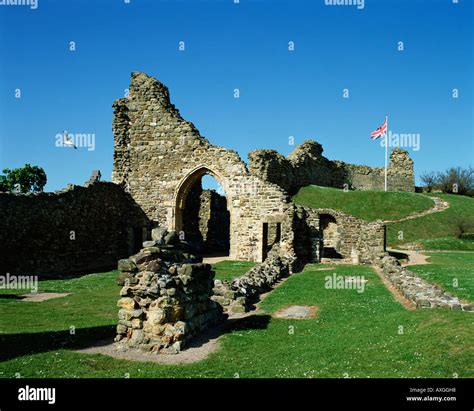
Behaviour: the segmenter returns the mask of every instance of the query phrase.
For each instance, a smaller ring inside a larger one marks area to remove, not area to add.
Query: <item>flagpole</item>
[[[384,183],[385,193],[387,190],[387,176],[388,158],[388,114],[386,117],[386,125],[385,144],[385,179]]]

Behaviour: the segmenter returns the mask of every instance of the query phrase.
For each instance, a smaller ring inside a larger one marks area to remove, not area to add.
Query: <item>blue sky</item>
[[[68,183],[83,184],[94,169],[101,169],[104,180],[110,180],[113,154],[112,101],[123,96],[132,71],[143,71],[157,78],[169,87],[172,101],[180,110],[184,118],[192,122],[211,143],[237,150],[245,161],[249,151],[259,148],[273,148],[286,155],[294,148],[289,143],[289,136],[294,136],[295,145],[311,138],[323,144],[327,158],[383,167],[384,149],[368,136],[389,114],[389,129],[394,133],[420,134],[420,150],[408,149],[415,161],[416,176],[428,170],[441,170],[454,165],[466,166],[474,163],[473,88],[473,1],[461,0],[456,5],[450,0],[365,0],[364,8],[325,5],[325,0],[241,0],[239,5],[230,0],[171,0],[165,1],[125,0],[39,0],[38,8],[34,10],[26,6],[0,6],[0,169],[18,167],[27,163],[42,166],[48,175],[47,190],[58,190]],[[95,134],[95,150],[57,148],[54,137],[63,131]],[[459,99],[452,98],[453,88],[459,89]],[[295,51],[288,51],[288,41],[294,41]],[[234,88],[240,89],[240,99],[234,99]],[[179,41],[185,41],[185,52],[178,49]],[[75,41],[76,51],[69,51],[70,41]],[[404,41],[404,51],[398,51],[398,41]],[[21,89],[21,98],[15,98],[15,89]],[[349,98],[343,98],[343,89],[349,89]]]

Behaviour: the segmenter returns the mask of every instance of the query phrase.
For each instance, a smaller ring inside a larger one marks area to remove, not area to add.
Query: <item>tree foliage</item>
[[[9,192],[27,193],[28,192],[42,192],[47,181],[47,177],[44,169],[38,166],[32,166],[27,163],[24,167],[12,169],[3,169],[3,175],[0,175],[0,191]]]

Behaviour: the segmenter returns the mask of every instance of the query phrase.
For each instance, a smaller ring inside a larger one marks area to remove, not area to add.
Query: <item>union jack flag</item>
[[[386,116],[384,123],[374,131],[370,134],[372,140],[375,140],[386,135],[387,131],[387,118]]]

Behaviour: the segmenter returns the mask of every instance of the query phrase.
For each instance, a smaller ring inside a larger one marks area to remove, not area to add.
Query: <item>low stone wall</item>
[[[118,259],[131,255],[139,249],[150,227],[150,222],[144,213],[130,196],[118,185],[107,182],[96,182],[83,186],[69,186],[64,190],[52,193],[38,193],[22,194],[0,193],[0,274],[36,275],[45,276],[63,274],[79,274],[114,268]]]
[[[195,336],[211,325],[222,319],[222,309],[217,303],[211,300],[214,274],[209,264],[203,264],[198,258],[187,252],[186,248],[180,244],[170,244],[176,242],[176,234],[163,232],[162,238],[146,242],[147,247],[127,259],[119,261],[118,267],[120,271],[118,282],[123,285],[117,305],[120,309],[118,315],[117,335],[115,340],[118,348],[137,348],[147,351],[166,353],[178,353]]]
[[[428,308],[443,307],[457,310],[470,311],[474,311],[474,305],[469,303],[465,303],[461,301],[456,297],[446,292],[441,288],[434,284],[429,283],[419,277],[411,271],[401,266],[396,258],[388,255],[383,255],[376,263],[382,270],[384,276],[392,284],[409,300],[415,304],[417,308]]]
[[[292,267],[296,259],[294,256],[279,256],[281,249],[277,246],[274,247],[265,261],[255,266],[242,276],[230,281],[215,280],[212,299],[221,305],[226,313],[240,313],[248,311],[250,302],[256,297],[261,294],[270,291],[275,284],[292,273]]]

